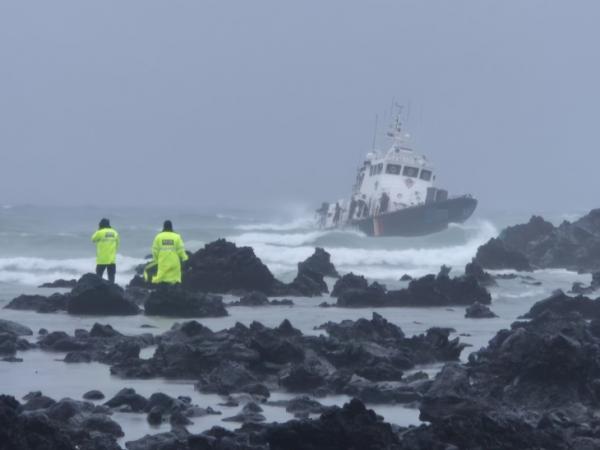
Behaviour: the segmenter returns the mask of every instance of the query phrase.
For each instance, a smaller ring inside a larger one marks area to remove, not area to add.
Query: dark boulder
[[[343,307],[380,307],[387,306],[386,301],[386,294],[385,287],[374,281],[371,285],[364,289],[344,289],[337,299],[336,306]]]
[[[0,319],[0,333],[8,333],[12,334],[16,336],[29,336],[33,335],[33,331],[29,328],[15,322],[3,319]]]
[[[474,261],[483,268],[495,270],[510,269],[520,271],[533,271],[532,267],[527,257],[522,253],[517,250],[508,249],[503,241],[498,238],[492,238],[485,244],[478,248]]]
[[[576,312],[586,319],[600,319],[600,299],[595,300],[582,296],[571,297],[566,295],[562,291],[558,291],[546,299],[536,302],[523,317],[531,319],[538,317],[549,312],[560,315],[564,315],[572,312]]]
[[[275,278],[269,270],[254,253],[253,249],[249,247],[238,247],[234,244],[223,239],[207,244],[204,248],[191,255],[184,268],[183,279],[183,285],[192,290],[206,292],[225,293],[236,290],[245,291],[258,291],[269,294],[276,283]]]
[[[29,310],[41,313],[50,313],[59,311],[63,311],[67,310],[68,294],[59,294],[57,293],[47,297],[39,295],[21,295],[11,300],[4,308],[8,309],[23,310]]]
[[[66,280],[64,279],[59,279],[52,282],[51,282],[44,283],[38,287],[43,288],[67,288],[71,289],[75,287],[77,280],[75,279]]]
[[[89,273],[84,275],[78,280],[77,284],[70,294],[67,307],[68,314],[95,315],[134,315],[140,312],[139,308],[132,302],[126,298],[123,289],[117,285],[103,280],[94,274]]]
[[[144,306],[145,314],[153,316],[182,317],[222,317],[228,315],[222,301],[222,297],[208,294],[193,293],[178,285],[159,284],[150,294]]]
[[[147,399],[139,394],[137,394],[135,390],[130,388],[124,388],[108,401],[103,404],[111,408],[118,408],[133,412],[144,412],[148,407],[149,403]]]
[[[325,277],[339,278],[340,276],[332,262],[330,254],[322,248],[317,247],[312,255],[299,264],[299,270],[301,269],[308,268],[312,272],[318,273]]]
[[[528,223],[508,227],[501,232],[498,238],[490,241],[480,248],[475,259],[485,268],[495,269],[512,268],[518,270],[527,270],[531,267],[546,268],[563,268],[586,272],[592,272],[600,270],[600,229],[598,222],[600,210],[596,209],[573,223],[565,221],[556,227],[539,216],[533,216]]]
[[[0,332],[0,354],[4,357],[8,356],[11,357],[15,355],[17,351],[29,350],[32,346],[27,340],[20,338],[12,332]],[[16,360],[12,359],[5,359],[5,361],[17,362]]]
[[[499,317],[487,306],[476,302],[466,308],[465,313],[465,318],[492,318]]]
[[[298,272],[296,277],[290,284],[282,286],[276,292],[280,295],[289,295],[313,297],[328,293],[328,287],[321,273],[317,271],[313,270],[312,266],[300,263],[298,266]]]
[[[344,291],[352,289],[353,290],[366,290],[368,287],[368,282],[366,278],[360,275],[356,275],[353,273],[348,273],[343,276],[338,280],[336,282],[332,290],[331,295],[333,297],[340,297]]]
[[[493,276],[486,272],[484,270],[478,263],[472,261],[465,266],[465,275],[474,277],[479,283],[481,285],[485,287],[496,286],[497,284]]]
[[[87,400],[101,400],[105,398],[104,394],[101,391],[97,390],[91,390],[83,394],[83,398]]]
[[[75,445],[63,430],[62,431],[58,425],[51,422],[43,415],[21,415],[19,402],[12,397],[0,395],[0,447],[7,450],[23,450],[42,449],[65,450],[76,450]]]

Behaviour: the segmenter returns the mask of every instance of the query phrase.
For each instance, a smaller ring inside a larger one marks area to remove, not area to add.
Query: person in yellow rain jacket
[[[152,277],[152,283],[171,283],[169,284],[181,283],[181,263],[188,259],[182,238],[179,234],[174,232],[171,220],[164,221],[163,230],[154,239],[152,247],[153,264],[157,264],[157,271],[156,275]]]
[[[111,227],[108,219],[102,218],[99,224],[99,229],[92,235],[91,239],[96,245],[96,273],[101,279],[106,269],[109,281],[114,283],[116,271],[116,256],[120,243],[120,237],[117,231]]]

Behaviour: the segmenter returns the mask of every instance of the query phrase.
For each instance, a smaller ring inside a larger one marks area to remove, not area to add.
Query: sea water
[[[370,238],[354,230],[324,231],[315,229],[311,213],[286,218],[249,211],[182,212],[175,210],[119,209],[108,212],[99,208],[0,207],[0,308],[17,295],[38,293],[48,295],[62,290],[40,289],[39,284],[61,278],[75,278],[94,270],[94,247],[89,239],[101,217],[107,216],[121,235],[122,242],[117,261],[117,282],[124,285],[132,278],[135,266],[143,262],[150,251],[152,240],[165,218],[171,219],[176,230],[182,234],[188,250],[194,251],[217,238],[225,238],[239,245],[252,246],[257,255],[280,280],[289,281],[295,276],[298,262],[306,258],[319,246],[327,250],[340,273],[355,272],[394,288],[406,286],[399,278],[404,274],[415,276],[438,272],[442,264],[453,267],[452,274],[459,275],[482,243],[497,235],[500,227],[528,219],[525,215],[476,217],[463,225],[454,225],[444,232],[420,238]],[[406,335],[421,333],[433,326],[452,327],[459,338],[470,346],[460,356],[464,362],[469,353],[482,347],[502,328],[506,328],[537,301],[546,297],[557,289],[568,290],[574,281],[589,282],[591,277],[562,270],[543,270],[531,274],[541,285],[524,284],[521,279],[498,280],[498,286],[490,289],[493,298],[491,309],[500,317],[491,319],[465,319],[463,307],[386,308],[370,309],[319,308],[318,303],[335,300],[328,297],[293,298],[295,306],[243,307],[229,308],[229,317],[198,320],[215,331],[233,326],[237,322],[248,324],[256,320],[267,326],[276,326],[286,318],[305,334],[323,333],[315,328],[322,323],[347,319],[370,318],[374,311],[402,328]],[[194,380],[126,380],[111,376],[108,366],[97,363],[67,364],[61,361],[65,354],[34,350],[19,353],[22,363],[0,362],[0,393],[21,397],[31,391],[38,390],[55,399],[66,397],[78,399],[88,390],[99,389],[109,398],[124,387],[132,387],[144,396],[160,391],[173,396],[186,395],[203,408],[210,406],[223,413],[195,419],[190,431],[199,432],[216,425],[233,428],[239,424],[221,421],[225,417],[236,414],[239,408],[222,407],[220,396],[201,394],[194,390]],[[139,315],[131,317],[85,317],[0,309],[0,317],[29,326],[36,333],[40,328],[71,333],[78,328],[88,329],[96,322],[110,324],[122,333],[135,334],[145,332],[162,333],[178,320]],[[114,413],[127,435],[121,441],[136,439],[146,434],[168,431],[170,425],[150,426],[142,414]],[[418,409],[393,405],[369,405],[390,422],[400,425],[419,424]],[[269,421],[284,421],[292,418],[283,408],[264,406],[264,414]],[[342,395],[317,400],[326,405],[342,404],[349,399]],[[441,364],[417,368],[434,376]],[[274,392],[271,399],[293,398],[290,394]],[[154,348],[141,352],[150,358]],[[224,301],[235,300],[230,296],[225,296]],[[563,217],[556,215],[553,220],[560,221]],[[150,325],[156,328],[146,329],[141,325]]]

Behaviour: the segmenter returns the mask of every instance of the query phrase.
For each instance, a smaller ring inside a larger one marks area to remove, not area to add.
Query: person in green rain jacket
[[[91,237],[92,242],[96,244],[96,273],[101,279],[106,269],[109,281],[114,283],[116,271],[116,256],[120,243],[120,237],[117,231],[111,227],[108,219],[102,218],[99,224],[99,228]]]
[[[168,220],[164,222],[163,231],[158,234],[153,241],[152,250],[153,262],[148,266],[157,265],[157,271],[156,275],[152,277],[152,283],[171,283],[169,284],[181,283],[181,263],[188,259],[182,238],[179,234],[174,232],[171,221]]]

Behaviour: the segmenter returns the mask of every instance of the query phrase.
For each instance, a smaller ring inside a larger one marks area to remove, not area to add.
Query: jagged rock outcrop
[[[255,254],[251,247],[238,247],[234,244],[223,239],[214,242],[206,244],[204,248],[191,255],[184,268],[183,277],[183,285],[187,288],[203,292],[225,293],[236,290],[243,291],[259,291],[269,295],[277,281],[269,270]]]
[[[298,265],[301,267],[308,268],[312,271],[320,274],[325,277],[339,278],[340,276],[332,262],[330,254],[322,248],[317,247],[312,255]]]
[[[207,245],[192,255],[184,267],[183,278],[183,287],[194,292],[233,293],[248,293],[256,291],[271,296],[311,296],[320,295],[327,292],[327,286],[323,279],[323,271],[330,273],[333,266],[329,267],[327,263],[328,255],[325,251],[316,251],[314,257],[299,264],[298,269],[298,275],[292,283],[286,284],[276,279],[270,271],[254,253],[253,249],[249,247],[238,247],[222,238]]]
[[[375,282],[368,286],[365,278],[351,274],[342,277],[334,289],[334,293],[338,295],[336,306],[343,307],[389,307],[412,306],[440,306],[469,305],[477,302],[488,305],[491,301],[491,297],[488,291],[481,285],[476,277],[469,274],[457,277],[450,278],[449,274],[450,268],[443,267],[438,275],[428,275],[410,281],[406,289],[386,291],[385,287]]]
[[[597,376],[600,372],[600,334],[594,320],[588,322],[577,312],[555,313],[546,309],[529,322],[514,322],[510,330],[502,330],[490,341],[488,346],[469,356],[469,362],[463,365],[451,364],[444,367],[424,394],[420,408],[420,417],[431,424],[406,431],[402,436],[403,449],[447,448],[451,445],[460,448],[504,449],[509,448],[545,449],[598,448],[600,444],[600,434],[595,413],[599,400]]]
[[[508,227],[501,232],[498,238],[493,239],[479,248],[474,260],[486,269],[499,269],[530,270],[534,268],[564,268],[577,271],[592,272],[600,270],[600,209],[596,209],[574,222],[565,221],[557,227],[538,216],[533,216],[528,223]]]
[[[357,275],[351,272],[342,276],[339,280],[337,280],[332,290],[331,295],[333,297],[339,298],[345,291],[350,290],[366,290],[368,287],[368,282],[366,278],[361,275]]]
[[[478,248],[474,261],[483,268],[495,270],[509,269],[519,271],[527,271],[529,272],[533,270],[528,258],[519,250],[510,248],[499,238],[492,238],[485,244]]]
[[[600,299],[594,300],[580,295],[573,297],[568,296],[560,290],[549,297],[535,303],[526,314],[521,317],[532,319],[543,315],[550,312],[559,315],[563,315],[575,312],[579,314],[586,319],[593,319],[600,320]]]

